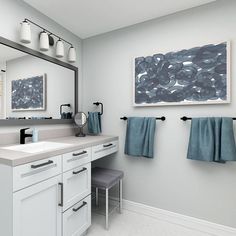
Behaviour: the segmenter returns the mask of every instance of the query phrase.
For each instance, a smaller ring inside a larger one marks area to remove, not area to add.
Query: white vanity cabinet
[[[62,186],[63,186],[62,179],[62,166],[61,155],[37,161],[14,167],[12,168],[13,178],[13,236],[56,236],[62,236],[62,226],[61,217],[63,196],[62,195],[63,191]]]
[[[54,177],[47,180],[24,189],[13,194],[13,235],[16,236],[61,236],[62,234],[61,230],[62,226],[61,221],[61,208],[58,203],[60,202],[59,195],[60,188],[59,184],[57,184],[61,182],[61,175]]]
[[[0,236],[80,236],[84,234],[91,224],[91,161],[102,157],[117,151],[119,145],[116,140],[111,142],[88,147],[50,157],[20,165],[14,166],[0,164]]]
[[[63,232],[63,236],[80,236],[88,229],[91,224],[91,196],[90,198],[91,190],[91,147],[89,148],[77,150],[73,152],[64,154],[62,155],[63,169],[62,179],[63,187],[62,207],[63,213],[62,217],[63,225],[62,224]]]

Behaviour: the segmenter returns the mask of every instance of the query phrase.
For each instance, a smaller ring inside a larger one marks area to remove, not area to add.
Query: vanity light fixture
[[[59,39],[56,44],[56,57],[60,58],[64,56],[64,44],[62,40],[60,39]]]
[[[31,42],[31,30],[30,25],[28,21],[24,20],[21,24],[20,35],[20,40],[22,43],[26,43],[27,44]]]
[[[76,61],[76,52],[74,47],[72,45],[69,49],[68,56],[68,61],[72,63]]]
[[[72,63],[76,61],[76,53],[75,49],[72,44],[64,39],[44,28],[32,21],[26,18],[21,24],[20,41],[23,43],[30,43],[31,41],[31,36],[30,23],[38,27],[43,30],[40,33],[39,39],[40,49],[42,51],[47,51],[49,50],[49,46],[53,46],[54,44],[54,39],[52,36],[56,37],[58,40],[56,44],[56,57],[60,58],[64,57],[65,53],[64,52],[64,43],[68,44],[69,45],[68,56],[68,60],[71,64]]]
[[[48,34],[45,30],[41,32],[40,35],[40,50],[43,51],[48,51],[49,49],[49,38]]]

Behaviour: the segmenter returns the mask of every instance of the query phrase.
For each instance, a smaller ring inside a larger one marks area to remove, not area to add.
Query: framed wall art
[[[210,44],[174,52],[160,53],[144,57],[144,56],[135,58],[135,68],[134,83],[133,87],[134,91],[134,106],[149,106],[172,105],[205,104],[209,104],[230,103],[230,42],[221,42],[217,44]]]
[[[33,76],[33,77],[14,80],[11,81],[11,109],[14,111],[20,111],[41,110],[45,110],[46,108],[46,74],[42,74],[44,75]]]

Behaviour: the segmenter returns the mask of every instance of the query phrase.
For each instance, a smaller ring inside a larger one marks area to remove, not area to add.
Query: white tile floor
[[[110,226],[108,232],[104,227],[104,216],[93,213],[92,216],[92,225],[88,231],[87,236],[209,236],[211,235],[197,231],[192,230],[178,225],[173,224],[163,221],[144,215],[133,212],[124,209],[122,214],[114,212],[110,217]]]

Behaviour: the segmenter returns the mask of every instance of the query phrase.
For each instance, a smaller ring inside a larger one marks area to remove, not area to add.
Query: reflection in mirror
[[[78,137],[83,137],[87,136],[83,133],[83,127],[86,125],[87,121],[87,117],[85,113],[83,112],[79,112],[75,114],[74,119],[75,124],[77,125],[79,129],[79,133],[75,135]]]
[[[0,118],[5,119],[71,119],[75,111],[75,78],[74,71],[56,64],[47,61],[27,54],[7,46],[0,44]],[[66,104],[67,106],[60,106]]]

